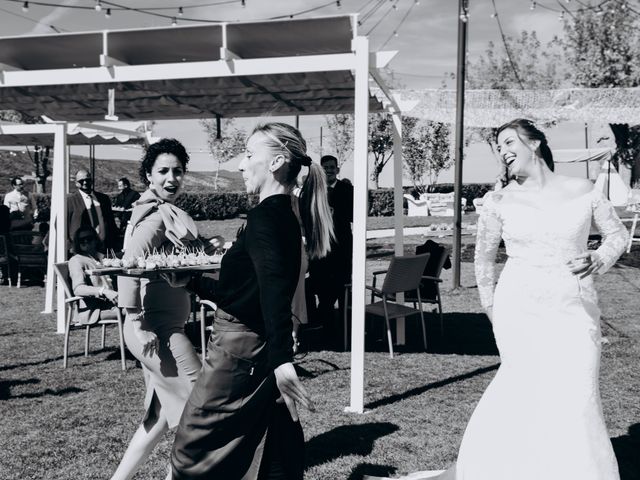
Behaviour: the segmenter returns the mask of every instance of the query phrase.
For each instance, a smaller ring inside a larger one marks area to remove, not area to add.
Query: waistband
[[[215,313],[214,330],[222,331],[245,332],[252,332],[253,330],[243,323],[238,320],[237,318],[218,308]]]

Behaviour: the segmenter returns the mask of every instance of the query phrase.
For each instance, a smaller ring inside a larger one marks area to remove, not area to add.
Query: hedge
[[[214,192],[210,193],[183,193],[177,200],[175,204],[188,213],[196,220],[222,220],[237,217],[241,214],[245,214],[258,203],[258,195],[249,195],[244,192]],[[369,216],[394,216],[394,199],[393,188],[369,190]],[[493,188],[493,184],[464,184],[462,190],[462,196],[467,199],[467,209],[472,208],[474,198],[481,197]],[[50,194],[32,194],[36,200],[38,211],[37,221],[48,221],[50,216]],[[430,187],[429,191],[435,193],[448,193],[453,191],[453,184],[438,184]],[[412,187],[404,187],[404,193],[414,194]],[[114,194],[111,199],[116,199]],[[406,207],[406,200],[403,205]]]

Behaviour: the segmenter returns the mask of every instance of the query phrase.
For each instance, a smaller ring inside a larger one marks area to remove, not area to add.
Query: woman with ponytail
[[[304,468],[304,439],[297,412],[297,403],[313,411],[312,400],[300,382],[293,366],[292,315],[291,304],[299,279],[302,245],[299,222],[291,204],[299,200],[291,194],[302,167],[309,169],[300,204],[300,215],[307,242],[307,252],[311,258],[320,258],[328,253],[333,231],[326,193],[326,183],[323,170],[306,155],[306,143],[297,129],[284,123],[269,123],[256,127],[248,139],[245,156],[240,166],[248,194],[259,194],[259,204],[248,213],[246,225],[223,259],[218,282],[202,278],[192,279],[188,286],[203,298],[213,300],[218,305],[213,333],[208,346],[208,357],[183,412],[172,453],[172,479],[302,479]]]

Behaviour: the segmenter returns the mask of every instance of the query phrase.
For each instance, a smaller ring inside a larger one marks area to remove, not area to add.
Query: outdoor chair
[[[430,253],[430,256],[423,273],[418,290],[410,291],[405,292],[405,302],[412,302],[415,308],[420,298],[423,305],[428,304],[433,306],[432,312],[438,311],[440,323],[440,334],[444,337],[444,330],[442,308],[441,297],[440,293],[441,273],[449,260],[449,267],[450,269],[449,252],[445,246],[429,240],[425,244],[419,245],[416,249],[416,254]]]
[[[101,319],[97,323],[88,325],[77,321],[79,306],[80,301],[83,297],[73,295],[72,285],[69,273],[68,262],[62,262],[54,265],[55,270],[63,286],[65,298],[65,305],[68,305],[65,323],[63,359],[63,368],[67,368],[68,358],[69,337],[72,330],[85,329],[85,349],[84,354],[87,358],[89,351],[90,331],[92,327],[102,326],[101,348],[105,348],[106,325],[116,325],[118,329],[122,371],[126,370],[125,357],[125,350],[123,332],[123,321],[122,314],[119,308],[115,307],[110,310],[103,310]]]
[[[632,245],[634,241],[638,242],[640,239],[634,237],[640,213],[640,192],[636,189],[632,189],[629,193],[628,202],[626,210],[634,214],[629,234],[629,239],[626,252],[629,253],[631,249]]]
[[[0,268],[5,267],[6,269],[6,275],[8,282],[9,287],[11,287],[12,277],[12,263],[14,262],[15,258],[9,251],[7,239],[5,235],[0,235]]]
[[[35,231],[13,231],[9,233],[10,237],[11,249],[17,263],[17,288],[21,288],[22,276],[22,272],[26,269],[35,269],[41,272],[43,276],[43,283],[46,282],[47,256],[43,243],[44,237],[42,233]]]
[[[403,196],[407,202],[408,212],[408,216],[429,216],[428,204],[426,199],[424,199],[422,195],[419,199],[415,199],[412,195],[404,194]]]
[[[371,303],[365,306],[365,313],[377,317],[383,317],[385,321],[390,358],[393,358],[393,344],[390,324],[390,320],[420,313],[422,328],[424,349],[427,350],[426,327],[422,307],[421,297],[418,288],[426,265],[429,259],[430,254],[411,256],[393,256],[387,270],[373,271],[373,285],[365,288],[371,292]],[[396,294],[412,290],[417,291],[417,300],[418,308],[413,308],[400,303],[396,302]],[[348,308],[345,308],[345,348],[347,343],[347,334]],[[381,288],[376,287],[377,279],[380,274],[386,274]],[[351,285],[347,285],[345,296],[345,305],[348,306],[348,297]],[[376,297],[382,300],[375,301]]]

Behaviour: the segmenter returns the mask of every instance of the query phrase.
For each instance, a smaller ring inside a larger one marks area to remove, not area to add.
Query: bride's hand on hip
[[[601,260],[595,252],[586,252],[575,257],[567,263],[570,270],[573,274],[579,276],[580,278],[584,278],[598,271],[603,264]]]
[[[298,421],[298,417],[296,403],[298,402],[305,406],[309,411],[316,411],[310,396],[302,385],[296,373],[292,363],[284,363],[277,367],[274,371],[278,388],[281,394],[281,398],[285,403],[294,421]]]

